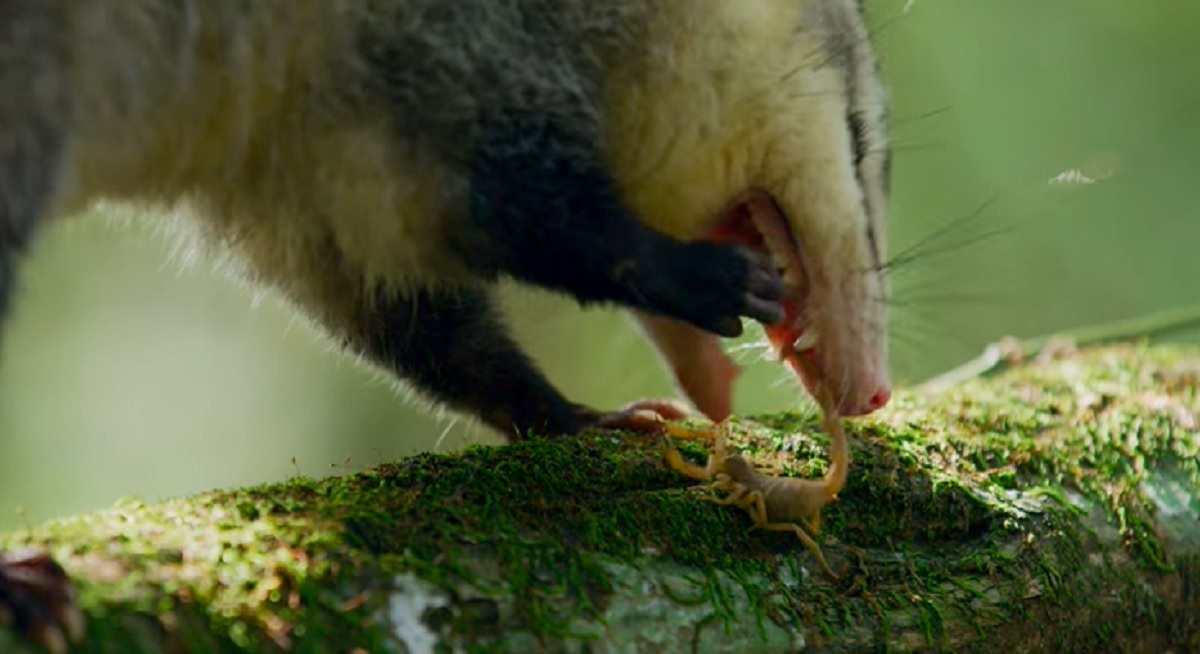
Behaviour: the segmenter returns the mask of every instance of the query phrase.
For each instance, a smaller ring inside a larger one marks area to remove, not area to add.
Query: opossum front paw
[[[767,325],[777,324],[785,320],[785,310],[782,301],[786,292],[784,283],[768,256],[740,246],[705,242],[680,243],[673,251],[659,253],[658,258],[650,267],[652,274],[646,276],[640,289],[647,301],[650,310],[689,322],[697,327],[724,337],[739,337],[743,330],[741,318],[746,317]]]
[[[572,434],[588,429],[600,429],[617,430],[649,434],[663,433],[669,421],[683,420],[692,414],[684,404],[669,400],[642,400],[630,404],[618,410],[606,413],[602,413],[586,407],[580,407],[575,416],[574,424],[563,432]]]
[[[677,402],[666,400],[642,400],[631,404],[617,411],[602,415],[593,423],[592,427],[604,429],[613,429],[643,433],[657,433],[662,432],[668,421],[681,420],[690,416],[690,411],[683,405]]]
[[[54,653],[65,652],[69,643],[77,643],[82,639],[85,623],[83,615],[76,604],[75,590],[62,567],[46,554],[35,552],[0,553],[0,625],[10,625],[34,642]]]

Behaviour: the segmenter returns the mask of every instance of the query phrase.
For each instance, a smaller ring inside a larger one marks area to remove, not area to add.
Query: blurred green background
[[[889,246],[894,255],[916,244],[916,260],[896,270],[893,282],[893,367],[898,381],[916,381],[959,363],[1001,335],[1030,336],[1200,301],[1200,223],[1193,216],[1200,164],[1200,3],[1181,0],[876,0],[870,3],[878,48],[894,94],[896,157]],[[104,506],[128,495],[150,500],[202,490],[275,480],[297,473],[319,476],[349,471],[422,450],[447,450],[493,439],[475,427],[413,408],[388,381],[345,358],[272,296],[263,298],[200,265],[184,267],[170,258],[171,243],[147,228],[111,225],[95,217],[58,226],[45,236],[27,263],[0,365],[0,530]],[[671,392],[668,379],[628,319],[614,312],[584,311],[544,293],[513,292],[510,307],[519,334],[557,383],[573,397],[602,407]],[[751,412],[796,406],[801,394],[779,367],[759,360],[750,338],[730,345],[749,368],[740,384],[737,410]],[[1054,185],[1049,180],[1071,169],[1098,180],[1095,184]]]

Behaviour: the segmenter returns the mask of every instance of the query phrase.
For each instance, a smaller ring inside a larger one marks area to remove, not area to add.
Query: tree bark
[[[898,391],[890,407],[871,418],[849,421],[853,457],[848,486],[823,518],[822,549],[842,580],[831,581],[792,534],[748,532],[749,516],[737,509],[706,502],[663,464],[659,444],[601,434],[413,457],[361,473],[319,481],[304,479],[147,505],[133,503],[0,537],[0,547],[45,546],[78,583],[89,630],[82,652],[714,652],[1181,652],[1200,650],[1200,349],[1121,345],[1027,363],[992,378],[970,380],[935,393]],[[812,412],[736,420],[734,444],[761,466],[811,478],[824,473],[826,441]],[[0,630],[0,651],[22,651],[11,634]],[[697,461],[705,454],[699,443],[679,444]]]

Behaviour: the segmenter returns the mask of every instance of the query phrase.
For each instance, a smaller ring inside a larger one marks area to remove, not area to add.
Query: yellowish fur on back
[[[344,94],[334,87],[356,66],[346,3],[315,0],[258,0],[248,3],[185,1],[185,18],[163,15],[162,3],[149,0],[108,0],[74,16],[78,37],[71,39],[77,124],[58,213],[74,213],[96,199],[130,202],[159,213],[183,203],[184,226],[244,257],[257,279],[275,285],[306,304],[330,308],[340,295],[358,293],[361,280],[382,280],[398,286],[437,279],[437,270],[458,274],[444,257],[430,247],[441,211],[441,171],[435,159],[397,149],[382,111],[373,116],[344,104]],[[129,33],[129,42],[90,49],[89,29]]]

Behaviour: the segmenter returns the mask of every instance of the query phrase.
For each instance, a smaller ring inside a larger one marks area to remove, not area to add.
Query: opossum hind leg
[[[479,287],[453,289],[380,292],[362,305],[350,328],[349,344],[368,358],[403,377],[423,393],[449,407],[474,414],[510,440],[519,440],[532,432],[544,435],[569,435],[590,427],[652,432],[665,421],[685,416],[687,410],[671,402],[642,401],[617,412],[603,413],[567,400],[546,378],[508,333],[488,289]]]

